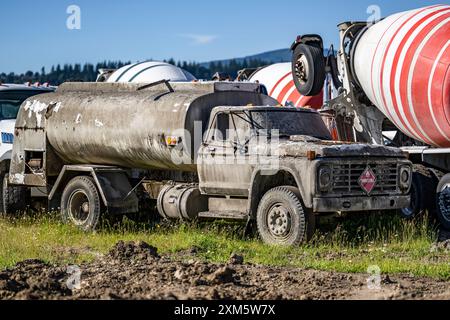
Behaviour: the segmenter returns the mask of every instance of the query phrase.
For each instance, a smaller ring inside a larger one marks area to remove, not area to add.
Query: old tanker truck
[[[267,243],[293,245],[306,241],[313,230],[315,217],[323,213],[395,209],[408,206],[412,166],[400,149],[381,146],[333,142],[320,114],[314,110],[278,107],[278,101],[260,92],[260,84],[227,82],[205,83],[175,83],[162,81],[152,84],[110,83],[64,83],[56,92],[29,99],[21,105],[16,124],[13,151],[9,175],[5,178],[3,197],[5,207],[24,208],[31,199],[48,199],[52,208],[60,208],[62,219],[85,230],[95,229],[101,215],[122,215],[138,211],[140,200],[147,197],[156,203],[159,214],[166,219],[234,219],[249,223],[255,221],[261,238]]]
[[[335,126],[341,140],[362,142],[399,147],[408,152],[414,167],[411,195],[411,205],[402,209],[401,213],[407,218],[413,218],[427,209],[436,214],[443,228],[450,230],[450,5],[434,5],[414,10],[394,14],[376,23],[360,22],[346,22],[339,24],[340,40],[340,48],[335,58],[332,54],[324,59],[323,43],[319,35],[299,36],[292,46],[294,52],[292,66],[295,82],[299,91],[306,96],[312,96],[321,91],[326,71],[330,72],[335,88],[340,93],[337,97],[328,101],[324,106],[322,112],[336,119]],[[393,133],[389,137],[386,133]]]

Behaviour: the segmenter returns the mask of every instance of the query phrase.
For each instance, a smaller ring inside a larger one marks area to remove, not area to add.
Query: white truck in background
[[[3,205],[3,183],[9,171],[14,137],[14,132],[17,114],[22,103],[29,97],[39,94],[53,92],[55,88],[48,85],[41,85],[37,84],[33,85],[25,84],[4,84],[0,83],[0,130],[1,134],[0,149],[0,172],[2,196],[0,202],[0,212],[4,212],[6,211]]]

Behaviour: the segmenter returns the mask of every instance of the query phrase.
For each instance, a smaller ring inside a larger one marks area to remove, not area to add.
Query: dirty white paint
[[[102,122],[97,119],[95,119],[95,126],[98,127],[103,127],[104,125]]]
[[[80,114],[78,114],[76,118],[75,123],[77,124],[81,123],[82,115]]]
[[[11,183],[18,184],[24,184],[25,175],[23,174],[15,173],[17,174],[14,174],[10,180]]]
[[[57,113],[61,107],[62,103],[60,102],[56,103],[56,104],[54,108],[54,112],[56,112]]]
[[[31,118],[34,112],[36,118],[37,126],[37,127],[41,127],[42,115],[41,113],[45,110],[47,110],[48,106],[47,104],[39,102],[38,100],[34,100],[32,101],[27,101],[24,107],[24,111],[28,111],[28,118]]]

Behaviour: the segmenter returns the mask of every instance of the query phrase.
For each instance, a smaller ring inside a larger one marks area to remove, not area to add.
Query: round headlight
[[[408,170],[406,168],[401,174],[401,181],[404,183],[408,183],[409,181],[409,179],[410,175]]]
[[[407,166],[404,166],[400,168],[399,181],[399,185],[402,190],[405,191],[409,188],[411,180],[411,168]]]
[[[331,171],[330,168],[326,167],[322,167],[319,171],[319,184],[321,191],[327,191],[329,188],[331,184],[332,179],[331,175]]]

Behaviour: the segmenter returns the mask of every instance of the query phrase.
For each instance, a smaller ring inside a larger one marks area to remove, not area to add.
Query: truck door
[[[212,122],[199,153],[199,169],[200,188],[202,192],[212,195],[248,196],[252,172],[252,167],[249,160],[248,149],[245,145],[245,132],[250,130],[248,124],[228,112],[218,112]]]

